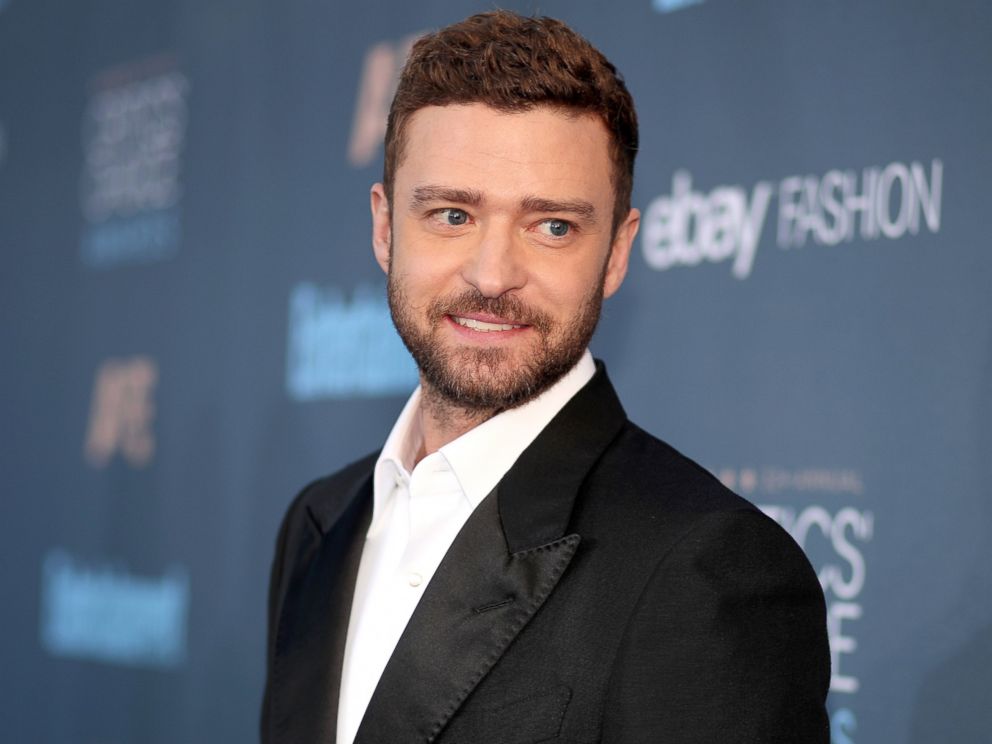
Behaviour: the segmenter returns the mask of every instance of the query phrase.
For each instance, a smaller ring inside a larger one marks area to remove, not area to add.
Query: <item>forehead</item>
[[[597,116],[549,107],[538,107],[522,112],[503,112],[481,104],[424,107],[415,112],[407,123],[403,157],[395,173],[396,197],[423,184],[475,189],[494,199],[529,195],[611,201],[612,196],[609,134]]]

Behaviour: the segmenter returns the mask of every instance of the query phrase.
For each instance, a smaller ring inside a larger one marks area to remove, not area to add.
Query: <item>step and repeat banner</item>
[[[188,0],[0,0],[0,479],[2,485],[0,704],[4,741],[70,744],[207,744],[254,741],[263,674],[266,579],[278,522],[291,497],[304,483],[380,446],[417,376],[392,327],[369,239],[368,189],[381,172],[385,115],[398,69],[417,35],[491,6],[483,2]],[[551,1],[506,6],[563,18],[598,45],[622,70],[639,106],[642,144],[633,198],[644,215],[626,286],[608,303],[592,350],[606,362],[633,419],[697,460],[780,522],[807,551],[826,593],[833,662],[830,702],[833,744],[918,744],[989,741],[992,722],[992,255],[987,238],[992,160],[992,6],[967,0],[930,3],[895,0],[628,0],[612,3]]]

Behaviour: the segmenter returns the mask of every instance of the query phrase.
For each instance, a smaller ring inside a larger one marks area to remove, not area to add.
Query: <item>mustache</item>
[[[506,294],[495,297],[486,297],[474,288],[470,288],[456,295],[440,298],[431,303],[428,314],[433,323],[439,322],[444,316],[455,315],[463,315],[467,313],[481,313],[493,315],[505,319],[513,324],[528,325],[540,331],[547,331],[553,323],[547,314],[531,307],[512,294]]]

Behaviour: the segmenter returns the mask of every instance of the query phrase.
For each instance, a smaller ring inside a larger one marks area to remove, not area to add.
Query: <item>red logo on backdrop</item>
[[[98,468],[106,466],[118,452],[132,467],[146,466],[154,456],[155,442],[152,426],[155,410],[153,396],[158,377],[157,365],[149,357],[139,356],[127,359],[111,359],[104,362],[98,370],[94,385],[89,425],[85,445],[85,455],[90,464]]]
[[[379,151],[385,134],[389,107],[396,88],[400,72],[413,44],[423,34],[417,33],[406,37],[397,42],[380,42],[369,49],[365,57],[347,156],[350,164],[356,167],[363,167],[369,164]]]

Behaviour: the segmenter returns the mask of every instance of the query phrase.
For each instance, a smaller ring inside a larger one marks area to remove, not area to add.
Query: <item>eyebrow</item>
[[[432,203],[441,202],[457,203],[475,207],[481,205],[483,201],[481,192],[471,189],[463,189],[429,185],[415,187],[410,202],[411,208],[417,210]]]
[[[484,200],[482,193],[478,190],[457,188],[434,185],[423,185],[414,188],[410,201],[411,209],[418,210],[438,202],[461,204],[474,207],[480,206]],[[526,212],[557,213],[569,213],[593,223],[596,221],[596,210],[593,204],[584,200],[558,200],[535,196],[526,196],[521,201],[521,209]]]
[[[595,207],[589,202],[582,200],[566,200],[562,201],[533,196],[522,199],[521,206],[525,211],[530,212],[561,213],[561,212],[570,213],[594,223],[596,216]]]

